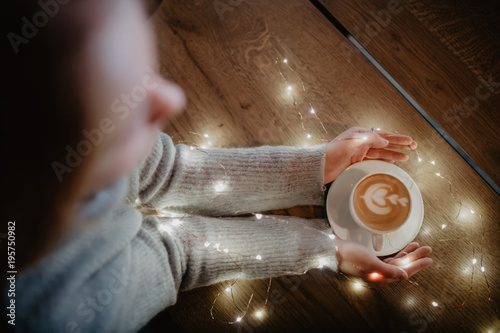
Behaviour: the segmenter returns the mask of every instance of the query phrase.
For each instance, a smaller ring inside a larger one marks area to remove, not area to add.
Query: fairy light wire
[[[482,233],[479,248],[480,255],[479,260],[481,270],[488,292],[488,300],[491,301],[491,286],[483,264],[484,254],[483,249],[486,229],[484,220],[482,215],[464,204],[456,188],[450,180],[441,172],[429,172],[428,174],[441,179],[448,184],[450,197],[459,204],[459,208],[454,220],[458,221],[460,215],[465,208],[474,215],[481,221],[482,227]],[[278,71],[292,99],[295,108],[298,104],[294,94],[294,84],[287,79],[282,68],[283,67],[294,75],[299,82],[298,86],[301,87],[305,97],[305,101],[309,107],[309,114],[314,116],[320,125],[325,134],[329,134],[308,97],[305,84],[297,71],[293,69],[288,58],[281,61],[275,57],[275,62],[278,67]],[[255,255],[235,252],[230,249],[220,251],[220,245],[217,249],[211,246],[213,240],[200,239],[197,235],[191,233],[180,223],[176,227],[184,231],[193,237],[193,239],[200,241],[206,251],[217,251],[228,256],[233,263],[237,266],[241,273],[244,272],[242,268],[234,257],[248,258],[252,257],[258,260],[263,259],[259,254]],[[210,149],[205,148],[205,145],[212,146],[213,141],[210,141],[201,146],[191,145],[191,150],[196,150],[211,156],[215,158],[215,164],[223,170],[223,180],[215,186],[215,195],[208,203],[212,202],[227,187],[228,174],[227,170],[223,164],[210,154]],[[254,293],[252,293],[244,309],[239,308],[235,299],[233,291],[233,286],[237,283],[238,279],[234,279],[228,287],[231,299],[234,306],[240,314],[235,321],[226,321],[221,323],[232,324],[241,322],[245,317],[254,297]],[[464,306],[469,300],[474,287],[475,269],[477,261],[472,264],[468,290],[463,300],[456,308]],[[412,150],[416,152],[418,163],[427,163],[433,167],[438,167],[439,163],[434,160],[426,160],[419,153],[418,149]],[[311,138],[311,135],[307,132],[304,115],[298,109],[297,114],[300,121],[300,126],[305,133],[307,138]],[[255,214],[256,220],[267,219],[273,220],[285,223],[289,222],[274,216],[264,215],[260,213]],[[216,320],[213,312],[218,300],[224,293],[220,292],[216,296],[209,311],[212,319]],[[443,233],[453,229],[453,221],[449,221],[445,224],[442,224],[439,231]],[[272,279],[269,279],[269,283],[266,291],[266,298],[260,311],[265,308],[268,302],[271,288]],[[476,247],[473,241],[468,237],[459,237],[469,242],[472,247],[472,257],[475,259]],[[358,281],[354,283],[355,289],[372,288],[368,285],[363,285]],[[187,132],[190,134],[208,139],[211,137],[207,134],[201,134],[194,132]],[[303,272],[282,272],[282,274],[304,274],[308,271]],[[341,138],[341,140],[365,139],[357,136],[350,138]],[[420,286],[417,282],[409,279],[408,282],[413,286]],[[446,241],[457,240],[457,238],[451,239],[439,239],[436,241]],[[187,213],[195,216],[198,210],[194,210]],[[440,305],[434,300],[431,305],[435,307]],[[331,234],[323,233],[327,236],[331,238]],[[172,138],[176,135],[181,135],[177,132]],[[340,275],[346,275],[339,271]],[[404,265],[412,264],[409,262]],[[310,229],[318,230],[311,227]],[[205,244],[209,244],[208,248]]]
[[[449,188],[449,192],[452,199],[460,205],[454,220],[458,220],[462,211],[467,210],[472,215],[481,220],[483,229],[481,237],[480,254],[479,260],[473,261],[469,282],[469,286],[465,296],[460,304],[454,308],[458,308],[464,306],[468,301],[473,291],[475,275],[474,266],[478,261],[481,268],[481,272],[487,286],[488,298],[491,302],[491,287],[483,265],[484,254],[483,250],[483,246],[485,234],[485,227],[482,215],[474,210],[468,207],[462,202],[461,198],[453,184],[447,177],[440,172],[429,172],[433,177],[437,177],[446,182]],[[229,287],[232,302],[239,315],[239,320],[229,321],[221,321],[221,323],[230,324],[235,324],[241,322],[247,314],[254,295],[253,292],[244,310],[238,307],[232,288],[238,280],[236,278]],[[208,247],[208,250],[217,251],[221,252],[229,257],[242,273],[243,271],[237,260],[231,254],[245,258],[253,257],[259,261],[263,258],[259,255],[253,255],[235,252],[230,250],[226,251],[220,250],[220,242],[218,248]],[[257,221],[264,219],[277,221],[283,223],[289,222],[274,215],[266,215],[259,213],[254,214]],[[217,320],[214,315],[213,311],[218,301],[223,293],[218,293],[212,303],[210,310],[210,315],[213,320]],[[469,237],[460,238],[469,242],[472,247],[472,257],[476,259],[476,247]],[[272,279],[270,279],[266,293],[266,298],[261,310],[267,305],[269,297]],[[363,285],[358,282],[355,283],[356,289],[362,289],[363,287],[371,289],[370,286]],[[225,177],[228,177],[226,168],[217,160],[217,165],[223,169]],[[202,243],[205,249],[207,243],[212,244],[209,240],[199,239]],[[189,233],[182,223],[177,223],[177,228],[184,229],[185,232]],[[305,274],[307,272],[281,272],[284,274]],[[443,224],[446,228],[453,227],[453,223],[449,220],[447,224]],[[426,162],[435,167],[437,163],[433,160]],[[411,285],[418,286],[418,282],[407,280]],[[363,139],[358,137],[342,138],[343,140],[356,139]],[[420,163],[425,160],[419,155],[417,150],[416,150]],[[304,225],[305,229],[311,229],[319,232],[317,229]],[[202,152],[210,155],[210,150],[201,150]],[[457,240],[456,239],[439,239],[439,241]],[[190,234],[193,238],[198,239],[198,235]],[[332,235],[324,234],[333,240]],[[440,231],[444,232],[444,228],[441,226]],[[182,217],[176,220],[182,221]]]

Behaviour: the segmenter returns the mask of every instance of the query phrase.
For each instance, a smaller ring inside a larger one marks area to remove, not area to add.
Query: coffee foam
[[[409,214],[411,206],[411,201],[409,193],[407,189],[401,181],[391,175],[383,174],[374,174],[366,178],[358,184],[353,194],[353,207],[359,219],[369,228],[380,231],[387,231],[396,229],[402,225],[406,220]]]

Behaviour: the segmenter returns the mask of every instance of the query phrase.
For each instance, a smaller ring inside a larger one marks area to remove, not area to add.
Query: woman
[[[174,146],[170,138],[157,129],[184,108],[185,98],[180,88],[150,72],[156,63],[153,33],[139,4],[133,0],[118,1],[76,0],[64,3],[49,0],[40,2],[16,1],[6,12],[9,51],[3,64],[5,95],[2,101],[7,118],[2,143],[8,161],[3,166],[2,178],[8,192],[4,221],[15,221],[17,278],[15,328],[22,332],[137,331],[161,310],[175,303],[178,291],[236,278],[251,279],[303,272],[321,265],[369,280],[370,273],[378,272],[382,283],[405,279],[431,264],[429,247],[411,243],[397,256],[382,262],[363,246],[330,238],[331,232],[325,220],[306,220],[290,217],[231,217],[237,210],[239,214],[309,204],[324,205],[323,185],[332,181],[348,166],[365,159],[381,159],[389,162],[408,160],[405,154],[386,149],[415,149],[417,144],[408,136],[351,128],[329,144],[309,148],[273,147],[198,150],[182,145]],[[132,206],[138,200],[144,206],[184,214],[176,218],[143,215]],[[409,258],[414,263],[402,269],[402,260]]]

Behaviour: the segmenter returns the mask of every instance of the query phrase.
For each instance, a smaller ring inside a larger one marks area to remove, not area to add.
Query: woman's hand
[[[384,131],[372,131],[368,129],[360,127],[354,127],[344,132],[332,141],[327,144],[324,179],[325,184],[329,183],[336,179],[340,173],[352,164],[365,160],[380,160],[392,163],[395,161],[407,161],[409,157],[405,154],[388,149],[414,150],[418,145],[411,137]]]
[[[383,261],[374,255],[367,247],[353,242],[341,240],[336,238],[336,253],[338,264],[338,269],[343,272],[364,279],[365,281],[379,283],[387,283],[408,278],[432,264],[432,259],[427,257],[433,250],[428,246],[421,246],[415,242],[410,243],[401,251],[393,257],[388,258]]]

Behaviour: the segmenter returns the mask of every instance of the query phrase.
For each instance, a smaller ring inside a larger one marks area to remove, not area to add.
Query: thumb
[[[379,280],[380,278],[389,279],[408,279],[408,274],[403,268],[389,264],[379,261],[377,265],[374,266],[374,272],[370,274],[369,278],[372,280]]]
[[[389,141],[383,138],[377,133],[374,133],[368,137],[368,143],[369,143],[371,148],[385,148],[389,143]]]
[[[373,133],[370,137],[369,139],[370,145],[373,148],[386,148],[389,143],[389,141],[380,136],[378,133]]]

